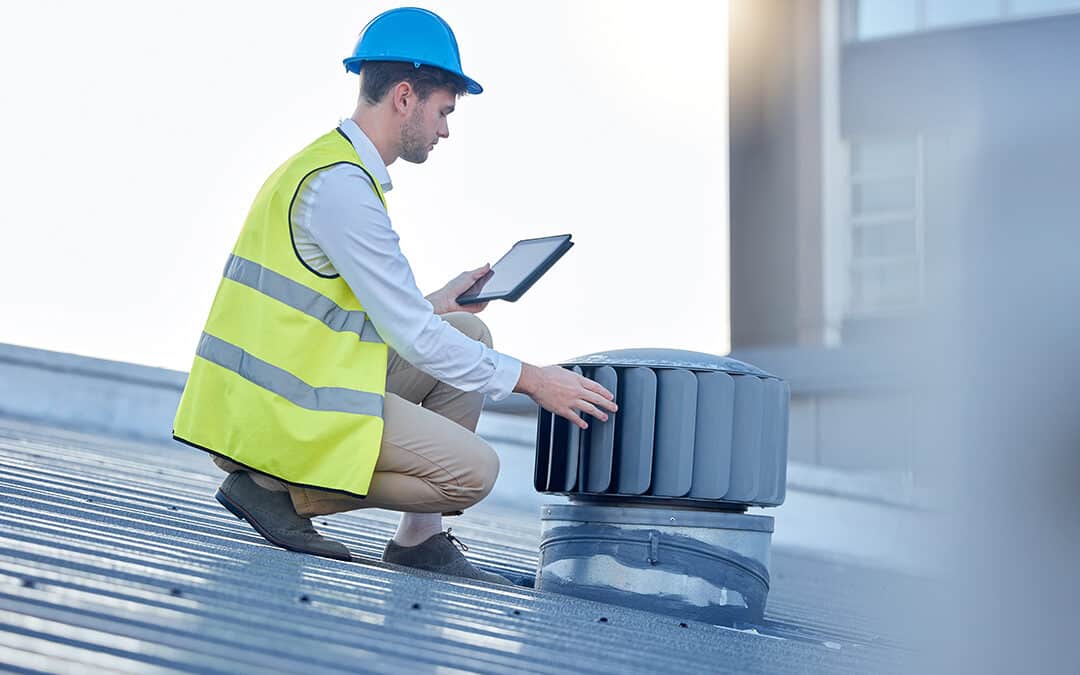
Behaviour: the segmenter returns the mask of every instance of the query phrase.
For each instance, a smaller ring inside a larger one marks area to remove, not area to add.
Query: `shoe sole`
[[[449,580],[462,581],[460,580],[475,581],[491,584],[497,586],[520,586],[509,579],[497,573],[489,572],[502,579],[502,581],[483,578],[472,576],[466,576],[409,565],[380,559],[381,563],[394,569],[402,571],[403,573],[412,574],[418,571],[422,572],[426,575],[431,575]],[[479,571],[488,571],[478,567]]]
[[[241,507],[233,502],[219,489],[215,495],[216,500],[225,508],[237,518],[245,521],[262,536],[268,541],[275,545],[285,549],[297,552],[344,561],[352,561],[351,555],[347,554],[343,557],[329,553],[321,552],[297,547],[278,540],[259,524],[255,518],[249,514]]]

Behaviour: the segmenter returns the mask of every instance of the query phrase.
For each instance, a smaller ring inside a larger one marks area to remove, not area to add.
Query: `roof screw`
[[[606,623],[608,622],[608,618],[602,616],[598,618],[597,621],[601,623]]]
[[[520,610],[514,609],[512,613],[514,615],[520,615]]]
[[[688,624],[684,622],[680,622],[679,626],[682,628],[688,628]]]
[[[671,516],[669,519],[670,522],[674,523],[676,522],[676,518],[675,516]]]
[[[181,597],[182,593],[181,589],[175,587],[170,589],[170,595],[171,595],[175,597]]]
[[[310,603],[310,599],[309,596],[305,595],[301,595],[298,600],[302,603]]]
[[[413,610],[417,610],[421,609],[421,607],[420,603],[413,603],[411,607]]]
[[[26,588],[36,588],[36,584],[33,580],[25,577],[22,581],[22,586]]]

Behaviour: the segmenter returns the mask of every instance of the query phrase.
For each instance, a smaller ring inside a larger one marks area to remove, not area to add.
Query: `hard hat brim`
[[[471,95],[480,95],[483,91],[483,87],[477,82],[463,73],[458,71],[448,70],[436,64],[428,63],[421,61],[414,61],[407,59],[384,57],[377,59],[367,59],[355,56],[344,59],[343,63],[347,71],[355,74],[359,74],[363,62],[370,60],[390,61],[401,62],[411,62],[415,64],[426,65],[442,69],[461,77],[465,80],[467,93]]]

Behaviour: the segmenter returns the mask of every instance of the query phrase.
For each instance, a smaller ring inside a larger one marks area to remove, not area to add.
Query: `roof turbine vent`
[[[544,410],[539,413],[534,487],[540,492],[569,495],[569,504],[544,506],[537,588],[726,625],[762,619],[769,586],[768,564],[773,518],[744,514],[747,506],[778,506],[785,498],[789,389],[781,379],[734,359],[678,350],[640,349],[598,353],[570,360],[562,365],[601,383],[616,395],[619,411],[604,422],[593,419],[585,432]]]

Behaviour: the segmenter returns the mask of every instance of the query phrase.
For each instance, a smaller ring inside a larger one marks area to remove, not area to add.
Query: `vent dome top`
[[[682,369],[716,371],[734,374],[752,375],[765,378],[779,379],[778,377],[751,365],[733,358],[685,350],[658,348],[635,348],[599,352],[577,357],[565,361],[560,365],[629,367],[640,366],[654,368],[678,368]]]

